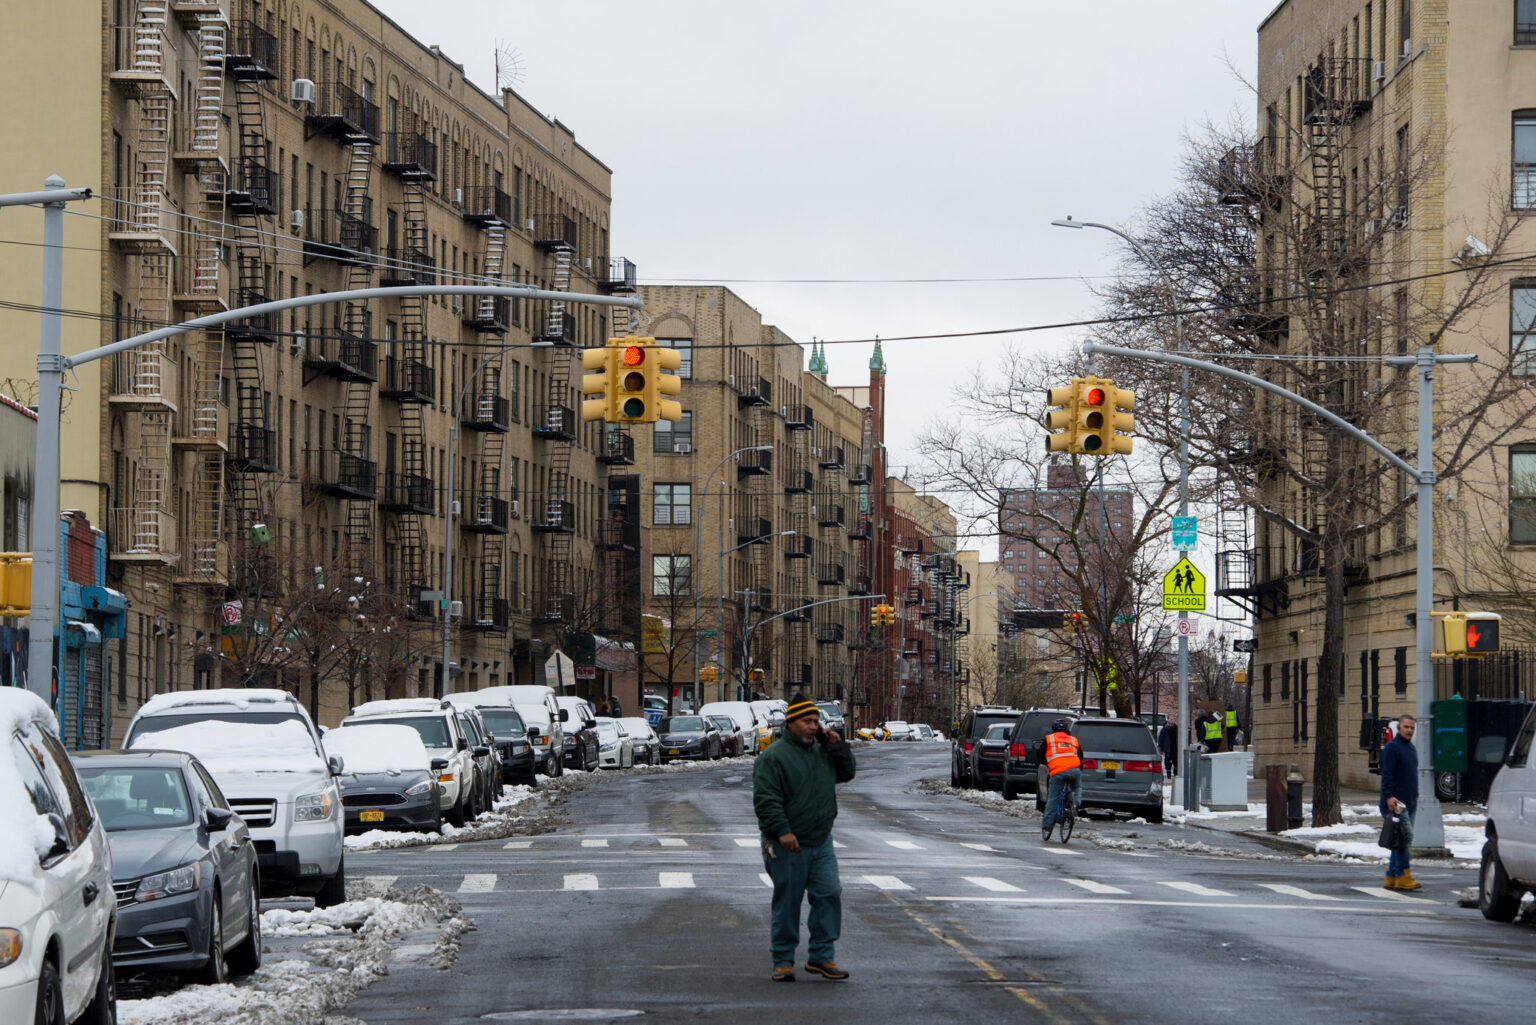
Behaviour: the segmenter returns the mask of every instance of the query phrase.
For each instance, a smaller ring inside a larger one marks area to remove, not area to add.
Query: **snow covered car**
[[[526,721],[505,693],[506,687],[497,687],[448,695],[446,699],[459,708],[475,708],[488,732],[499,763],[500,780],[505,783],[537,786],[537,758],[532,738],[528,734]]]
[[[621,721],[606,717],[597,717],[595,729],[599,740],[599,768],[631,768],[635,762],[634,748],[627,731]]]
[[[567,715],[564,728],[565,736],[564,767],[587,771],[599,768],[600,752],[600,742],[595,728],[596,710],[586,699],[570,695],[562,695],[555,698],[558,708]]]
[[[630,736],[636,764],[643,763],[653,765],[660,764],[661,752],[660,741],[654,729],[647,719],[639,717],[622,717],[618,721],[623,724]]]
[[[1536,708],[1528,715],[1490,789],[1479,880],[1479,908],[1486,919],[1504,922],[1513,921],[1519,913],[1524,892],[1536,890],[1536,816],[1531,812],[1536,806],[1536,725]]]
[[[327,753],[342,758],[345,770],[339,779],[347,832],[362,832],[371,829],[402,829],[441,832],[443,819],[437,774],[448,767],[447,759],[431,757],[416,730],[408,726],[389,724],[364,724],[328,731],[323,740]]]
[[[373,700],[354,707],[351,714],[342,721],[339,728],[346,729],[365,724],[388,724],[408,726],[416,731],[431,758],[446,760],[447,766],[438,771],[439,801],[447,820],[456,827],[462,827],[478,803],[474,786],[477,774],[475,760],[477,753],[471,750],[469,738],[463,733],[452,703],[432,698]]]
[[[246,975],[260,967],[262,954],[257,858],[246,824],[234,813],[208,771],[190,754],[174,751],[100,751],[76,753],[73,758],[111,842],[113,885],[118,906],[118,926],[113,952],[114,969],[124,977],[146,972],[177,972],[199,983],[226,983],[231,972]]]
[[[0,906],[0,1023],[87,1021],[92,1025],[115,1021],[115,985],[111,954],[116,924],[109,853],[104,830],[59,739],[55,715],[41,699],[22,688],[0,687],[0,726],[6,751],[0,758]]]
[[[166,693],[151,697],[133,718],[126,731],[126,749],[183,750],[196,756],[215,780],[232,808],[248,826],[256,849],[262,894],[313,893],[318,906],[330,906],[345,900],[345,884],[342,804],[335,776],[343,770],[341,761],[324,756],[319,734],[302,705],[289,693],[280,689],[230,688]]]

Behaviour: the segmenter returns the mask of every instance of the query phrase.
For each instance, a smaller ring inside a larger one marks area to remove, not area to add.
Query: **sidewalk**
[[[1312,784],[1303,785],[1303,826],[1274,834],[1267,831],[1265,780],[1248,779],[1248,805],[1245,811],[1207,811],[1186,813],[1169,783],[1164,793],[1169,819],[1191,827],[1240,835],[1271,847],[1293,853],[1327,855],[1385,863],[1388,853],[1375,843],[1381,827],[1377,791],[1342,786],[1340,796],[1344,821],[1335,826],[1311,828]],[[1479,862],[1484,839],[1485,813],[1481,806],[1469,804],[1442,804],[1447,846],[1456,862]]]

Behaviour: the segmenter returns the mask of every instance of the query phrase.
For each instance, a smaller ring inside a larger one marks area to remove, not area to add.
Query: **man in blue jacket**
[[[1413,715],[1405,714],[1399,717],[1396,735],[1382,749],[1380,760],[1381,788],[1380,808],[1382,815],[1397,814],[1402,826],[1399,846],[1391,849],[1384,887],[1391,890],[1416,890],[1423,887],[1412,877],[1409,865],[1413,831],[1413,821],[1418,795],[1418,756],[1412,742],[1416,729],[1416,719]]]
[[[803,899],[809,897],[808,925],[810,934],[805,970],[839,982],[850,976],[834,962],[834,945],[840,934],[841,885],[830,831],[838,811],[834,786],[853,779],[856,766],[850,747],[836,731],[821,730],[817,705],[797,695],[785,712],[785,732],[758,757],[753,774],[753,804],[762,835],[764,866],[773,883],[770,947],[774,981],[794,981],[794,959],[799,940],[800,911]]]

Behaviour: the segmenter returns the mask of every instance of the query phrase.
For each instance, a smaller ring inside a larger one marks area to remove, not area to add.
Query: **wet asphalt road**
[[[499,1021],[642,1021],[972,1022],[1375,1022],[1523,1020],[1536,985],[1536,927],[1487,924],[1475,910],[1456,907],[1456,891],[1475,884],[1475,872],[1447,867],[1415,867],[1425,889],[1411,898],[1382,891],[1379,868],[1285,857],[1243,838],[1169,824],[1082,822],[1070,845],[1041,842],[1037,823],[917,787],[921,778],[947,778],[947,744],[862,746],[858,780],[840,789],[839,855],[844,891],[844,928],[837,961],[854,974],[845,984],[804,976],[792,986],[768,981],[768,899],[750,804],[751,762],[745,758],[690,772],[606,777],[565,799],[566,823],[542,836],[348,855],[348,875],[407,885],[425,881],[455,895],[477,922],[451,971],[403,963],[344,1011],[370,1025]]]

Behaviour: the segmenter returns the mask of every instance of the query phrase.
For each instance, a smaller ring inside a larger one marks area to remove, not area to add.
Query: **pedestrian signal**
[[[32,554],[28,552],[0,553],[0,615],[11,616],[25,616],[31,614]]]
[[[1439,636],[1436,654],[1452,657],[1483,656],[1498,653],[1501,649],[1501,638],[1500,634],[1501,618],[1498,614],[1487,612],[1434,613]]]

